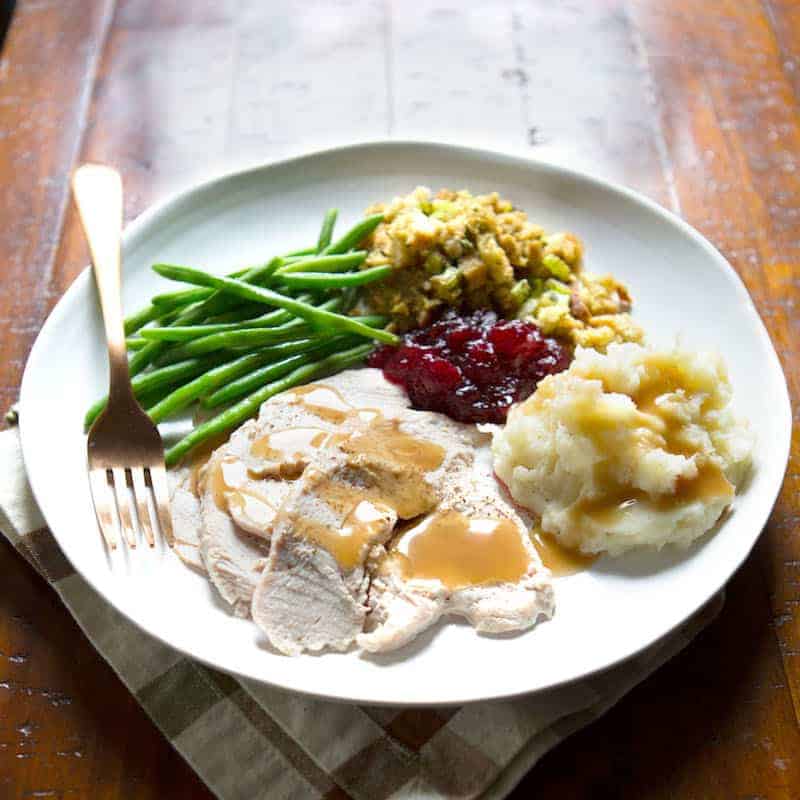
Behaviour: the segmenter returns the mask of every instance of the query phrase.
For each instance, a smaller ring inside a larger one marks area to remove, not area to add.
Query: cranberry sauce
[[[460,422],[504,422],[511,404],[525,399],[532,394],[541,378],[567,369],[572,357],[571,349],[555,339],[543,336],[535,324],[517,320],[501,320],[493,311],[477,311],[464,317],[450,310],[431,326],[404,334],[400,347],[383,346],[372,353],[367,364],[381,369],[388,380],[404,387],[415,409],[441,412]]]

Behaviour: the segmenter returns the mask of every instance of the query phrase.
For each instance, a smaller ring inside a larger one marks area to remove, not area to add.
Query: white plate
[[[85,469],[85,442],[80,421],[88,404],[104,391],[107,372],[101,323],[89,271],[82,273],[49,316],[30,354],[21,389],[21,430],[24,455],[32,487],[50,528],[72,564],[110,603],[146,631],[175,648],[220,669],[296,691],[362,703],[453,704],[531,692],[580,678],[631,656],[677,626],[720,589],[751,550],[776,499],[787,463],[791,422],[787,388],[775,351],[742,283],[721,255],[688,225],[638,194],[568,170],[489,152],[437,145],[389,142],[328,151],[231,175],[187,191],[147,212],[127,228],[124,246],[124,306],[131,311],[168,286],[148,269],[156,261],[190,264],[222,272],[313,242],[325,208],[339,206],[342,229],[357,219],[369,203],[409,191],[418,184],[501,192],[547,229],[576,231],[587,244],[587,269],[612,272],[631,287],[635,300],[634,314],[656,342],[682,336],[690,346],[719,348],[729,367],[738,408],[750,419],[757,435],[754,476],[721,529],[689,550],[600,560],[589,572],[556,581],[557,609],[554,619],[519,637],[480,637],[463,624],[443,624],[391,658],[366,658],[353,653],[287,658],[264,649],[252,622],[231,618],[206,582],[163,549],[107,558],[95,525]]]

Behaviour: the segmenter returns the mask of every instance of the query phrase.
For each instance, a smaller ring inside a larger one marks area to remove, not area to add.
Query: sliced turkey
[[[477,459],[472,474],[465,476],[461,495],[441,504],[435,514],[397,536],[392,542],[387,556],[375,571],[369,594],[370,613],[367,619],[367,630],[356,638],[361,649],[376,653],[391,651],[403,646],[445,615],[462,616],[480,633],[503,633],[527,629],[553,615],[554,601],[550,573],[543,567],[528,535],[529,525],[506,499],[483,459]]]
[[[391,417],[363,415],[351,434],[309,467],[294,493],[286,501],[272,531],[272,550],[253,597],[252,616],[274,647],[287,654],[326,649],[347,650],[364,628],[371,566],[379,562],[398,519],[411,519],[431,512],[438,504],[460,494],[462,482],[473,466],[475,443],[480,436],[472,426],[462,425],[436,414],[397,408]],[[360,513],[367,518],[358,529],[349,524]],[[396,460],[405,447],[409,447],[406,460]],[[353,530],[366,531],[360,542]],[[359,402],[368,403],[371,398],[362,396]]]
[[[543,568],[527,534],[528,524],[505,498],[490,468],[486,435],[437,413],[410,410],[404,391],[386,381],[377,369],[351,370],[281,394],[263,404],[258,417],[242,426],[201,466],[176,472],[172,506],[181,559],[204,571],[237,616],[251,616],[273,646],[285,654],[349,649],[354,643],[375,654],[399,648],[448,614],[465,618],[480,632],[493,633],[525,629],[552,615],[553,599],[549,573]]]
[[[205,574],[206,570],[200,552],[200,541],[199,537],[202,520],[199,498],[193,485],[195,480],[194,471],[187,466],[169,472],[171,497],[170,504],[175,541],[173,549],[185,564],[199,572]]]
[[[176,530],[176,553],[191,567],[207,573],[213,584],[238,616],[248,616],[258,570],[267,554],[273,518],[307,465],[328,442],[328,436],[345,428],[334,407],[341,406],[343,417],[352,409],[342,398],[346,396],[378,407],[403,408],[408,402],[402,390],[385,381],[379,370],[365,369],[345,372],[326,379],[315,395],[299,400],[302,395],[292,392],[282,393],[263,404],[258,418],[244,424],[202,464],[176,469],[172,477],[172,512]]]

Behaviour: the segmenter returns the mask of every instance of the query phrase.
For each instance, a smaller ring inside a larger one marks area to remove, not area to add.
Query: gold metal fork
[[[109,353],[110,379],[108,404],[91,427],[88,437],[88,460],[90,484],[97,520],[108,547],[113,550],[117,547],[119,526],[128,545],[134,549],[137,541],[135,516],[149,546],[155,546],[155,526],[148,503],[148,487],[152,489],[157,518],[164,537],[171,547],[174,541],[170,513],[163,444],[157,429],[135,399],[129,375],[121,300],[121,257],[122,185],[119,172],[107,166],[88,164],[77,169],[72,178],[72,188],[82,225],[88,242],[102,310]],[[129,486],[135,500],[136,514],[132,513]]]

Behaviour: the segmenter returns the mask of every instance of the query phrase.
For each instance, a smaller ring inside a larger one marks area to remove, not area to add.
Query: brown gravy
[[[440,467],[443,462],[445,454],[444,447],[409,435],[400,430],[400,422],[395,419],[387,419],[378,413],[372,420],[365,431],[356,433],[348,437],[340,444],[340,448],[347,453],[365,455],[406,466],[415,466],[424,472],[432,471]]]
[[[246,488],[240,488],[235,491],[228,493],[226,497],[229,508],[233,507],[242,515],[248,518],[253,524],[266,530],[276,515],[277,510],[273,504],[257,492]]]
[[[247,469],[243,463],[229,457],[222,457],[207,468],[205,478],[205,487],[210,490],[216,505],[222,510],[227,510],[227,495],[243,486],[247,480]]]
[[[353,412],[354,408],[342,395],[338,390],[330,386],[314,383],[292,389],[288,396],[298,398],[297,402],[301,403],[304,407],[319,417],[335,423],[342,423]]]
[[[552,536],[538,529],[531,531],[531,539],[545,567],[549,569],[554,577],[564,577],[578,573],[588,569],[599,557],[595,555],[586,555],[563,546]]]
[[[661,364],[656,378],[646,377],[636,394],[631,397],[636,405],[636,425],[643,429],[640,433],[642,444],[659,447],[670,453],[688,457],[697,456],[697,477],[677,480],[674,492],[654,495],[596,474],[595,478],[601,489],[599,497],[580,500],[574,508],[574,513],[587,516],[599,525],[612,525],[618,522],[625,513],[643,504],[663,513],[695,501],[708,502],[722,499],[730,501],[734,494],[734,487],[726,478],[721,468],[685,439],[685,426],[658,403],[659,398],[682,388],[688,392],[703,391],[704,387],[694,385],[683,371],[670,360]],[[579,414],[578,425],[581,433],[597,440],[619,423],[607,417],[594,407],[587,407]]]
[[[355,568],[362,563],[365,549],[377,541],[385,538],[389,533],[395,519],[392,509],[379,503],[364,499],[354,498],[355,503],[346,514],[341,527],[328,526],[311,519],[297,515],[292,518],[294,533],[318,544],[333,556],[343,569],[348,570]]]
[[[246,485],[248,477],[246,466],[238,460],[225,457],[218,460],[205,474],[206,487],[210,489],[215,503],[220,510],[227,511],[232,505],[255,524],[266,528],[275,516],[276,510],[273,504],[264,496]]]
[[[311,384],[292,390],[292,395],[308,410],[321,418],[337,423],[343,423],[354,416],[368,424],[368,429],[350,434],[334,434],[326,444],[339,445],[344,452],[365,455],[402,464],[417,465],[423,472],[437,469],[444,460],[444,449],[440,446],[406,434],[400,430],[399,420],[385,418],[379,409],[369,408],[357,408],[347,401],[337,389],[323,384]],[[312,441],[312,446],[322,446],[324,437],[315,445]],[[254,446],[253,453],[260,456]]]
[[[586,516],[601,525],[612,525],[618,522],[624,514],[644,504],[657,511],[666,512],[695,501],[710,502],[723,498],[730,500],[734,494],[734,489],[719,467],[712,462],[707,462],[698,469],[697,477],[693,479],[679,479],[673,494],[650,495],[642,491],[625,487],[614,487],[613,491],[601,497],[581,500],[575,507],[576,512]]]
[[[469,517],[453,510],[434,513],[402,537],[390,556],[399,562],[405,579],[437,579],[450,589],[483,584],[518,581],[528,570],[530,559],[522,540],[522,532],[514,522],[505,518],[494,519]]]
[[[211,453],[209,452],[198,457],[192,460],[190,467],[189,488],[192,493],[198,498],[203,486],[204,476]]]
[[[398,469],[370,468],[361,476],[367,479],[368,485],[356,487],[311,468],[303,475],[308,487],[343,523],[339,526],[325,525],[297,514],[292,515],[291,522],[295,534],[315,542],[332,554],[343,568],[351,569],[361,563],[366,548],[377,541],[385,541],[397,519],[410,519],[429,512],[436,503],[435,494],[419,470],[406,467]]]
[[[324,504],[343,521],[340,527],[329,526],[295,515],[291,523],[296,534],[314,541],[332,554],[343,568],[351,569],[361,563],[365,550],[373,542],[386,540],[397,519],[410,519],[429,512],[435,505],[436,499],[431,487],[424,479],[424,473],[438,468],[444,460],[445,452],[441,446],[407,434],[401,430],[399,421],[385,418],[379,409],[353,407],[335,388],[320,384],[312,384],[293,391],[298,401],[313,414],[337,424],[356,418],[366,425],[362,429],[331,434],[319,444],[338,447],[346,454],[366,457],[360,468],[367,485],[357,488],[333,477],[306,470],[304,479]]]
[[[277,431],[255,440],[250,447],[252,455],[274,461],[290,458],[296,458],[304,450],[309,447],[316,448],[320,447],[328,436],[327,432],[319,428],[307,427],[298,427]]]
[[[187,464],[190,470],[189,483],[189,489],[195,496],[199,496],[204,484],[204,478],[207,465],[214,451],[228,439],[228,433],[214,437],[203,445],[199,447],[191,453]]]
[[[518,580],[528,571],[530,559],[517,525],[509,519],[470,518],[454,511],[435,512],[436,495],[423,475],[442,466],[446,451],[439,445],[403,432],[397,419],[388,419],[377,409],[355,408],[333,387],[315,383],[291,391],[297,401],[318,417],[340,425],[356,417],[364,424],[356,430],[328,433],[318,428],[304,427],[271,433],[252,442],[251,454],[281,466],[296,463],[306,485],[342,524],[330,526],[293,512],[288,520],[295,535],[309,539],[327,550],[346,571],[360,565],[370,544],[387,540],[397,520],[408,520],[430,515],[407,536],[398,537],[399,542],[408,542],[408,550],[394,551],[408,577],[437,578],[450,588]],[[219,508],[234,504],[251,519],[271,522],[276,512],[268,501],[246,487],[247,467],[237,460],[221,458],[205,478]],[[308,449],[338,446],[343,452],[358,457],[359,486],[326,474],[307,464]],[[275,477],[289,479],[282,468]]]
[[[270,477],[286,480],[294,480],[300,477],[308,464],[308,450],[321,448],[328,443],[331,434],[319,428],[309,427],[297,427],[273,432],[257,439],[251,444],[250,451],[253,456],[264,459],[265,465],[257,471],[258,477]]]

